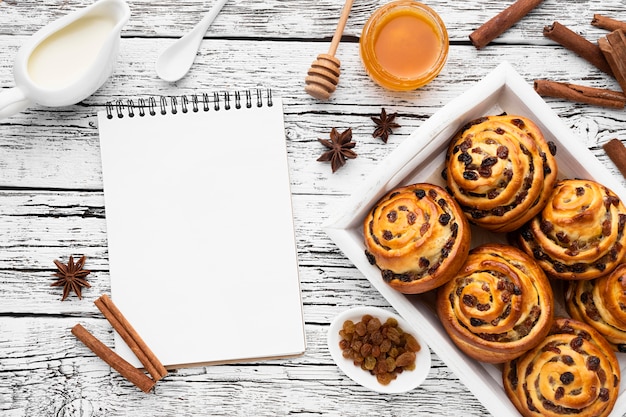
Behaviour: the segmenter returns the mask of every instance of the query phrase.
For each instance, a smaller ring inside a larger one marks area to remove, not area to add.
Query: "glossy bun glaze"
[[[449,191],[457,201],[471,222],[486,229],[499,232],[508,232],[517,229],[541,210],[555,182],[558,170],[555,158],[556,148],[554,144],[546,142],[542,133],[532,121],[522,116],[508,115],[486,116],[467,123],[451,140],[446,156],[446,166],[443,173]]]
[[[468,222],[456,203],[444,189],[436,185],[425,183],[418,183],[394,189],[381,198],[371,209],[364,221],[363,226],[366,256],[371,264],[378,266],[385,281],[400,292],[409,294],[422,293],[444,284],[453,277],[465,260],[469,251],[471,235]]]
[[[437,311],[439,318],[452,341],[469,356],[477,360],[490,363],[501,363],[519,356],[539,343],[547,335],[553,320],[553,292],[547,277],[538,265],[523,252],[512,246],[497,244],[485,244],[471,250],[463,266],[453,279],[439,289],[437,293]]]
[[[526,417],[555,416],[603,417],[610,415],[619,394],[620,370],[616,355],[603,337],[588,325],[572,319],[559,318],[555,320],[549,335],[537,346],[523,355],[505,364],[503,371],[503,381],[505,392],[522,415]]]
[[[543,210],[519,230],[517,242],[524,251],[533,257],[550,277],[567,280],[592,279],[609,274],[626,257],[626,234],[624,228],[626,224],[626,208],[618,196],[606,187],[592,180],[566,179],[558,182],[554,188]]]

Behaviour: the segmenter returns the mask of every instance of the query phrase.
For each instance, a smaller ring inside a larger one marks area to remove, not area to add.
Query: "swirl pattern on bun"
[[[615,354],[604,338],[591,327],[584,323],[572,319],[558,318],[554,322],[549,336],[537,346],[523,355],[505,364],[503,371],[503,380],[505,391],[513,403],[524,417],[555,416],[605,417],[609,415],[617,400],[620,378],[620,368]]]
[[[472,223],[489,230],[500,232],[509,232],[517,229],[541,210],[556,180],[558,168],[554,155],[557,149],[552,142],[548,143],[539,128],[530,120],[522,116],[508,115],[482,117],[468,123],[452,138],[446,156],[446,166],[442,174],[446,180],[448,190],[457,201]]]
[[[587,323],[603,335],[616,351],[626,352],[626,264],[620,264],[611,274],[592,280],[569,281],[565,293],[565,304],[568,312],[572,318]]]
[[[558,182],[543,210],[519,230],[518,244],[523,250],[534,258],[550,277],[568,280],[580,280],[593,279],[609,274],[626,257],[626,208],[618,196],[606,187],[592,180],[574,179],[566,179]]]
[[[422,293],[442,285],[451,279],[463,263],[469,251],[471,234],[467,220],[452,197],[442,188],[436,185],[425,183],[418,183],[394,189],[381,198],[372,208],[364,220],[363,229],[366,255],[370,263],[377,266],[381,270],[384,281],[400,292],[409,294]]]
[[[452,341],[469,356],[477,360],[490,363],[501,363],[519,356],[539,343],[548,334],[553,318],[553,293],[549,281],[539,266],[527,255],[515,247],[498,244],[485,244],[471,250],[465,263],[454,278],[437,291],[437,310],[439,318]]]

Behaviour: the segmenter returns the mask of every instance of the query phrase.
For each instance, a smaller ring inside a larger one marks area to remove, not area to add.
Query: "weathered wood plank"
[[[262,2],[252,2],[245,0],[230,0],[224,7],[208,32],[206,37],[244,37],[313,39],[329,41],[333,34],[344,0],[319,0],[314,2],[302,0],[266,0]],[[626,15],[621,0],[606,0],[601,2],[571,1],[564,8],[561,1],[545,0],[541,5],[531,12],[521,21],[498,38],[497,43],[524,43],[529,42],[546,43],[541,31],[544,26],[557,20],[593,41],[604,32],[590,24],[594,13],[606,14],[625,21]],[[179,37],[192,28],[209,9],[214,1],[128,0],[132,15],[123,32],[124,37]],[[15,35],[29,35],[47,23],[77,9],[92,3],[88,0],[4,0],[0,5],[0,14],[3,18],[0,34]],[[481,0],[471,0],[460,3],[452,0],[432,0],[426,3],[437,11],[445,22],[452,41],[469,43],[468,37],[470,33],[513,2],[512,0],[494,2]],[[368,0],[354,4],[344,32],[347,37],[358,38],[365,23],[374,10],[388,2],[384,0]]]

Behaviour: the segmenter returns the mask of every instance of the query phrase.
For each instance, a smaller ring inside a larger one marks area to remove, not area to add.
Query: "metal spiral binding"
[[[244,104],[241,99],[245,100],[245,108],[273,106],[272,89],[263,90],[257,88],[254,92],[250,90],[244,90],[245,96],[239,91],[230,92],[226,91],[222,92],[204,93],[200,97],[196,94],[176,96],[161,96],[157,98],[150,96],[147,101],[143,98],[139,98],[136,103],[131,99],[124,100],[120,99],[113,102],[107,102],[105,107],[108,120],[114,117],[121,118],[126,116],[133,117],[156,116],[157,112],[161,115],[183,113],[205,111],[213,111],[228,110],[232,109],[231,98],[235,109],[241,109]]]

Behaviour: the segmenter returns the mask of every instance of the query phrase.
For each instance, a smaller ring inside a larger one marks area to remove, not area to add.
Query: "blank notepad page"
[[[305,342],[281,98],[273,98],[272,107],[265,101],[262,107],[215,109],[151,115],[129,117],[128,112],[108,119],[106,111],[98,114],[102,160],[112,299],[160,360],[168,367],[298,355],[305,351]],[[136,366],[142,366],[116,334],[116,351]]]

